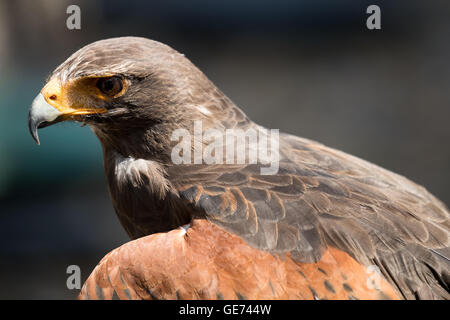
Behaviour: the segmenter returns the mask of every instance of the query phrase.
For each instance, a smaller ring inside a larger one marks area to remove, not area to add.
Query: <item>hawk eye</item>
[[[109,77],[107,78],[100,78],[97,82],[97,86],[100,91],[104,94],[111,97],[116,95],[122,91],[123,87],[122,81],[121,78],[117,77]]]

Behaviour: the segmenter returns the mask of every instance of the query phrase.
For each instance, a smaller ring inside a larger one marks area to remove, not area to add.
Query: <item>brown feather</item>
[[[125,78],[130,84],[127,92],[104,107],[111,111],[85,118],[102,143],[107,181],[114,206],[122,224],[132,239],[158,233],[130,243],[112,252],[101,262],[85,285],[80,297],[95,298],[117,296],[121,298],[238,298],[387,298],[449,298],[448,253],[450,228],[449,211],[442,203],[423,188],[403,177],[365,161],[310,140],[280,133],[280,157],[278,174],[271,176],[260,175],[261,164],[224,165],[174,165],[169,157],[174,143],[170,138],[174,129],[183,128],[192,133],[193,121],[202,119],[203,129],[252,129],[261,133],[263,128],[255,124],[200,71],[185,57],[167,46],[147,39],[127,37],[99,41],[81,49],[55,70],[52,76],[62,82],[83,78],[115,74]],[[364,288],[366,268],[371,265],[378,266],[387,282],[383,282],[383,292],[368,291]],[[199,218],[183,237],[177,228],[193,220]],[[206,108],[209,113],[200,112],[198,106]]]

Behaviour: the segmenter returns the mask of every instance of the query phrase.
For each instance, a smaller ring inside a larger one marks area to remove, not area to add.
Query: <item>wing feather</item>
[[[261,166],[257,164],[226,166],[197,166],[197,169],[184,174],[181,181],[175,176],[169,178],[179,191],[180,197],[189,201],[211,221],[239,236],[252,246],[267,251],[279,254],[289,253],[292,258],[300,263],[317,262],[328,246],[344,250],[361,263],[368,265],[374,264],[380,267],[385,277],[395,284],[404,297],[441,297],[450,298],[448,291],[448,271],[450,264],[431,251],[449,248],[449,213],[446,207],[423,188],[405,178],[362,160],[312,141],[287,135],[281,135],[280,148],[281,157],[278,175],[260,175]],[[186,188],[185,181],[189,181],[190,188]]]

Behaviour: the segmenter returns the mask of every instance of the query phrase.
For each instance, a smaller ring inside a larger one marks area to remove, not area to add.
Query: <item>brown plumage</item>
[[[298,263],[288,253],[285,258],[249,246],[239,237],[226,232],[215,224],[203,219],[197,219],[187,231],[182,228],[165,233],[145,237],[128,243],[108,254],[96,267],[82,289],[80,298],[85,299],[274,299],[397,299],[397,293],[385,280],[381,279],[378,290],[371,290],[367,285],[367,269],[343,251],[331,247],[326,250],[319,261],[315,263]]]
[[[274,175],[261,175],[262,163],[228,164],[173,164],[170,153],[176,143],[170,138],[175,129],[182,128],[193,134],[193,121],[202,120],[203,129],[252,129],[259,133],[265,130],[254,123],[181,54],[160,43],[142,38],[127,37],[98,41],[79,50],[55,70],[30,111],[30,130],[37,140],[37,128],[68,119],[85,122],[91,127],[102,143],[106,176],[111,197],[120,221],[133,241],[111,252],[100,262],[83,287],[80,298],[144,298],[161,299],[186,298],[214,299],[219,298],[276,299],[449,299],[449,291],[449,213],[445,205],[421,187],[405,178],[362,160],[313,141],[281,133],[279,171]],[[381,277],[375,286],[368,284],[368,275],[374,266],[380,270]],[[259,147],[249,142],[246,150]]]

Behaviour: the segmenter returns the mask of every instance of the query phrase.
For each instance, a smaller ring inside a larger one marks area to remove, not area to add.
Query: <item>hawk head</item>
[[[40,93],[35,99],[29,113],[29,129],[35,141],[39,144],[37,129],[67,120],[78,121],[89,125],[102,142],[103,146],[107,145],[127,155],[141,157],[151,152],[159,157],[167,156],[170,133],[175,129],[184,126],[188,127],[187,122],[197,119],[210,119],[204,123],[217,121],[227,118],[224,113],[225,103],[230,108],[227,98],[208,80],[206,76],[181,54],[164,44],[144,38],[132,37],[122,37],[98,41],[84,47],[72,55],[53,72]]]

